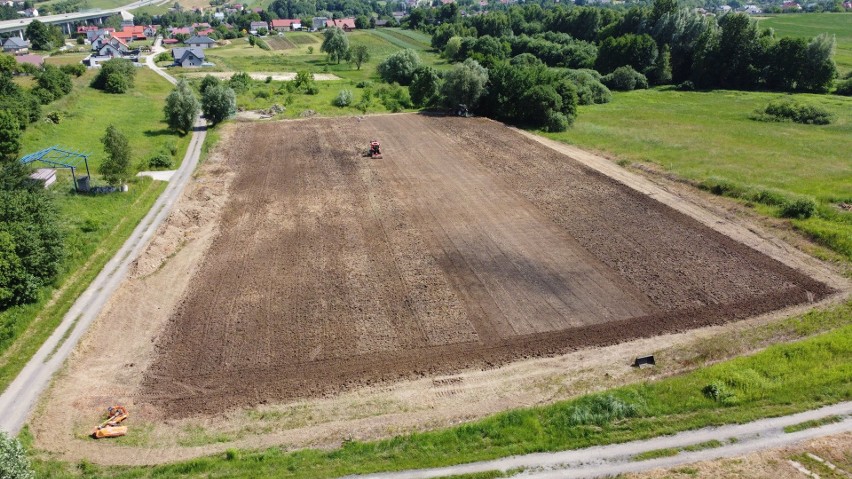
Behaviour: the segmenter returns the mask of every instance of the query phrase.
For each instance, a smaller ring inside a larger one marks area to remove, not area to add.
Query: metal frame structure
[[[26,155],[19,160],[23,164],[29,164],[38,161],[58,167],[66,168],[70,169],[74,184],[75,191],[79,192],[76,175],[76,170],[79,166],[81,160],[84,161],[87,177],[91,180],[88,162],[88,157],[92,154],[61,148],[57,145]]]

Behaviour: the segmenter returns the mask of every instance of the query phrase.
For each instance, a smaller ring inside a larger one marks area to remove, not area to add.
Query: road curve
[[[163,221],[167,218],[198,164],[202,145],[206,136],[206,124],[201,118],[197,118],[189,147],[181,165],[151,209],[134,230],[129,238],[67,312],[60,324],[13,381],[0,396],[0,430],[14,434],[18,433],[35,405],[40,394],[48,385],[53,375],[61,366],[124,278],[131,263],[137,258]],[[176,83],[175,79],[157,67],[153,61],[154,52],[147,60],[148,66],[172,83]]]
[[[782,417],[765,419],[743,424],[708,428],[631,442],[549,453],[538,453],[445,467],[363,475],[347,476],[343,479],[422,479],[444,477],[493,471],[525,470],[516,477],[543,479],[557,479],[605,477],[660,468],[668,468],[695,462],[740,456],[760,450],[783,447],[813,438],[852,431],[852,402],[844,402],[818,409]],[[645,452],[673,448],[679,448],[707,442],[715,439],[725,445],[719,447],[690,452],[683,451],[674,456],[642,461],[632,460],[636,455]],[[838,416],[845,418],[839,422],[788,434],[783,431],[784,427],[831,416]]]

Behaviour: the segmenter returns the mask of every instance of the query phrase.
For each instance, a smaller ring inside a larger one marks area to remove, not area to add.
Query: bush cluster
[[[637,89],[648,89],[648,81],[646,77],[628,65],[616,68],[613,72],[603,76],[601,80],[603,84],[613,90],[622,91],[631,91]]]
[[[758,121],[790,121],[804,124],[825,125],[831,123],[833,117],[829,111],[820,106],[801,103],[791,98],[772,100],[764,109],[755,111],[751,118]]]
[[[133,87],[136,72],[133,64],[129,59],[116,58],[107,61],[102,64],[101,68],[96,77],[92,80],[91,85],[94,88],[103,90],[109,93],[124,93]]]
[[[332,100],[333,105],[340,107],[345,107],[351,105],[353,100],[353,95],[351,90],[344,89],[344,90],[339,91],[338,95]]]

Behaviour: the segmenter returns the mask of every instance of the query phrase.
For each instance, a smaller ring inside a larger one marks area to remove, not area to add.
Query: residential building
[[[301,20],[297,19],[275,19],[271,21],[271,29],[278,31],[291,31],[300,30],[302,27]]]
[[[334,19],[334,26],[348,32],[352,31],[356,28],[355,23],[355,17],[346,17],[348,18]]]
[[[187,67],[199,67],[203,65],[205,56],[203,49],[191,47],[187,48],[178,47],[171,50],[172,56],[176,66]]]
[[[257,34],[259,29],[265,29],[268,33],[269,29],[269,25],[265,22],[261,21],[255,21],[250,23],[250,33],[254,35],[256,35]]]
[[[204,49],[214,47],[216,43],[216,41],[206,36],[201,36],[197,35],[188,39],[184,42],[187,46],[191,48],[195,48]]]
[[[326,17],[313,17],[312,22],[312,31],[315,31],[325,29],[329,23],[329,19]]]
[[[10,37],[2,41],[2,46],[3,52],[15,55],[20,55],[28,53],[30,45],[29,41],[16,37]]]

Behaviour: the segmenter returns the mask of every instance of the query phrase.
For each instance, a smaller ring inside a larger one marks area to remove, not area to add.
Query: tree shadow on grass
[[[164,129],[152,130],[146,130],[142,133],[147,137],[171,136],[176,136],[175,132],[169,129],[163,128]]]

